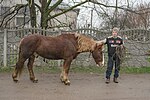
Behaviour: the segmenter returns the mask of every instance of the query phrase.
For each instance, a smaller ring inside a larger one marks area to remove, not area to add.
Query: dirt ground
[[[0,73],[0,100],[150,100],[150,75],[148,74],[139,74],[135,75],[131,74],[124,74],[120,76],[119,81],[121,81],[117,84],[118,83],[114,83],[113,84],[112,79],[110,84],[105,84],[105,82],[104,75],[92,74],[70,73],[70,77],[71,85],[67,86],[61,83],[59,79],[59,74],[42,74],[36,73],[37,78],[39,79],[39,83],[33,83],[29,80],[28,75],[27,73],[23,73],[18,83],[13,82],[11,77],[11,73]]]

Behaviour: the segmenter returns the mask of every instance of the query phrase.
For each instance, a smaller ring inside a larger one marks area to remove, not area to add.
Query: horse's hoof
[[[13,80],[16,84],[18,81],[18,79],[17,78],[13,78]]]
[[[17,79],[13,79],[13,80],[16,84],[18,81]]]
[[[19,80],[15,77],[12,77],[14,82],[17,83],[18,81]]]
[[[35,79],[31,78],[29,79],[34,83],[38,83],[38,79],[34,78]]]
[[[70,86],[70,83],[63,82],[65,83],[63,84]]]
[[[38,80],[34,80],[31,82],[35,83],[38,83]]]
[[[63,79],[61,76],[60,78],[61,82],[65,84],[66,85],[70,85],[70,81],[67,79]]]
[[[70,86],[70,81],[64,81],[64,84]]]
[[[13,74],[12,73],[12,78],[15,83],[19,82],[18,81],[17,76]]]

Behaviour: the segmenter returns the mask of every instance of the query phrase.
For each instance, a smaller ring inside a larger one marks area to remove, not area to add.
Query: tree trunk
[[[46,29],[48,26],[48,21],[46,20],[48,16],[47,11],[48,8],[46,8],[47,2],[47,0],[41,0],[41,6],[42,4],[41,9],[41,27],[42,29]]]
[[[35,7],[34,0],[29,0],[29,5],[30,13],[31,23],[31,27],[35,28],[36,26],[36,11]]]

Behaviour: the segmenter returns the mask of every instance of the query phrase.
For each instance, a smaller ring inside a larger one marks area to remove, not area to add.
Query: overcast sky
[[[85,26],[86,24],[90,24],[91,22],[91,12],[92,10],[89,8],[84,8],[80,7],[80,12],[78,18],[78,25],[81,26]],[[95,11],[93,11],[92,23],[92,26],[95,27],[99,27],[99,23],[101,23],[101,19],[100,19]],[[148,0],[129,0],[129,3],[133,5],[131,6],[136,6],[137,4],[144,3],[144,2],[149,3],[150,1]],[[109,1],[109,5],[113,6],[111,5],[115,6],[115,1],[117,0],[98,0],[96,1],[101,1],[101,4],[103,1],[104,5],[106,1]],[[127,5],[127,1],[125,0],[118,0],[118,6],[126,6]],[[84,4],[87,6],[93,6],[93,4],[89,3]],[[68,0],[65,1],[68,2]],[[82,0],[83,2],[85,0]],[[79,0],[76,1],[81,1]],[[112,7],[111,9],[113,9]]]

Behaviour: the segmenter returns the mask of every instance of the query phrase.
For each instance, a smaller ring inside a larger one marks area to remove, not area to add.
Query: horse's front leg
[[[33,83],[37,83],[38,81],[37,77],[36,79],[33,71],[33,65],[35,58],[35,56],[33,54],[29,59],[28,64],[27,64],[30,77],[30,79]]]
[[[70,67],[72,60],[73,59],[68,59],[66,60],[65,60],[63,65],[62,72],[60,76],[61,81],[66,85],[70,85],[70,82],[68,76]]]

